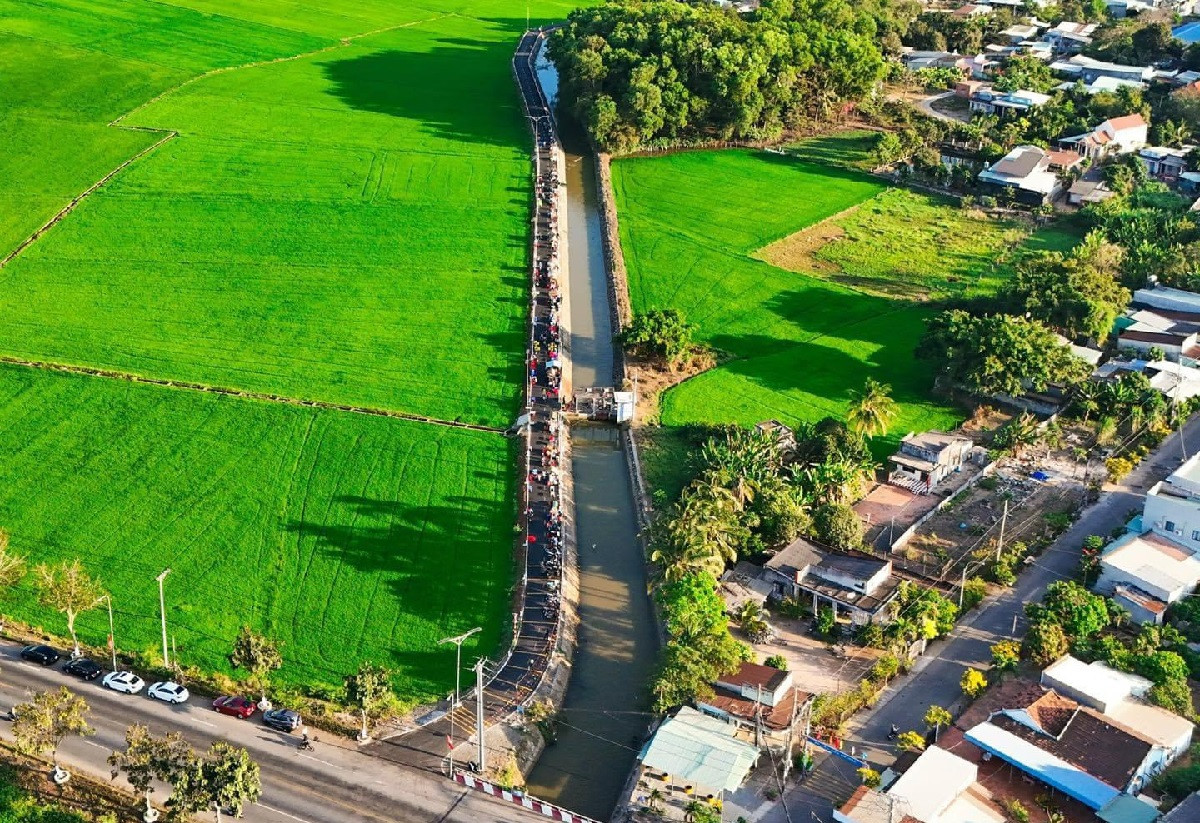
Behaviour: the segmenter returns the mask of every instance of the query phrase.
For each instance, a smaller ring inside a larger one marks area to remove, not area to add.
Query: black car
[[[102,672],[101,666],[91,660],[84,658],[77,658],[64,665],[62,670],[66,673],[79,677],[87,682],[96,679]]]
[[[51,647],[44,645],[29,645],[24,648],[20,654],[23,659],[37,663],[43,666],[50,666],[57,662],[60,658],[59,653]]]
[[[291,733],[302,725],[302,719],[300,714],[293,710],[280,708],[270,710],[263,713],[262,718],[263,723],[275,729]]]

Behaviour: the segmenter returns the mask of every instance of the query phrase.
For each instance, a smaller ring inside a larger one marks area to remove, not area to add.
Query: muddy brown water
[[[556,742],[548,747],[528,778],[528,793],[598,820],[608,820],[632,768],[650,721],[647,685],[657,657],[658,643],[649,600],[628,465],[615,428],[576,425],[571,431],[581,594],[578,642]],[[572,383],[577,387],[612,384],[613,349],[600,217],[592,157],[571,125],[563,120],[566,163]],[[558,81],[552,65],[539,61],[539,76],[549,98],[554,99]]]

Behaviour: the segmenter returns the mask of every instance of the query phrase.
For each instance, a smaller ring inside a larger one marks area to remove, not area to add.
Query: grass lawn
[[[471,651],[489,654],[501,637],[509,612],[514,512],[510,443],[500,436],[444,427],[11,367],[0,367],[0,514],[15,549],[34,563],[79,557],[114,596],[117,642],[122,649],[152,651],[160,646],[156,575],[167,566],[168,623],[183,663],[227,671],[229,644],[243,623],[283,640],[286,663],[278,678],[297,683],[337,683],[364,658],[395,668],[397,688],[409,699],[437,697],[452,686],[453,668],[437,639],[477,625],[485,627]],[[29,581],[3,609],[65,636],[65,619],[38,606]],[[107,617],[99,610],[79,618],[82,637],[103,646]]]

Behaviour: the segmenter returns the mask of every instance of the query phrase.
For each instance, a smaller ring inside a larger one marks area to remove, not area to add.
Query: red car
[[[247,698],[236,696],[223,696],[214,700],[212,705],[214,710],[224,714],[246,719],[253,715],[256,709],[256,704]]]

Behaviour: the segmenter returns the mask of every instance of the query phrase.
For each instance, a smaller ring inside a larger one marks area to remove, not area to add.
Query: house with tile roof
[[[1003,190],[1009,191],[1017,202],[1035,206],[1054,201],[1061,194],[1064,184],[1058,173],[1062,167],[1055,164],[1052,153],[1034,145],[1024,145],[1016,147],[994,164],[980,172],[977,177],[980,183],[997,193]]]
[[[1091,131],[1086,133],[1060,139],[1059,144],[1065,150],[1070,150],[1096,161],[1113,154],[1126,154],[1139,150],[1148,143],[1148,125],[1141,114],[1131,114],[1106,120]]]
[[[899,589],[899,579],[892,574],[892,562],[861,552],[842,552],[822,547],[804,538],[797,538],[767,561],[763,569],[763,579],[773,584],[775,595],[810,601],[814,613],[821,607],[831,607],[837,617],[849,619],[854,625],[888,622],[891,616],[887,607],[895,598]]]
[[[744,662],[735,673],[721,677],[713,685],[713,695],[696,700],[697,708],[702,712],[732,724],[760,746],[786,744],[789,731],[796,727],[803,727],[815,695],[803,691],[795,685],[792,673],[768,666]]]

